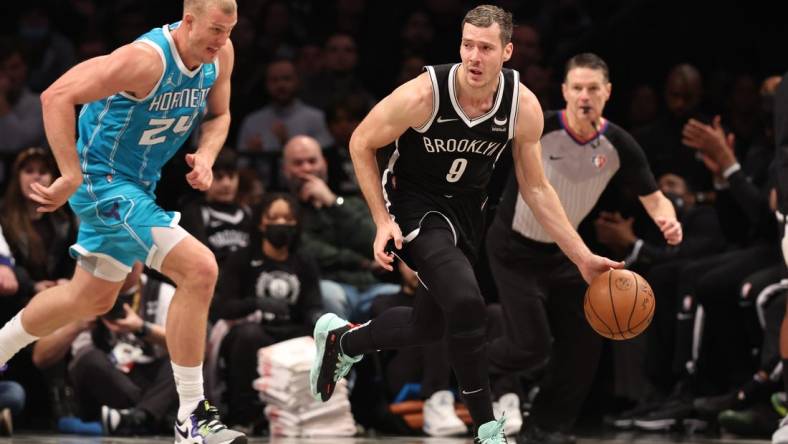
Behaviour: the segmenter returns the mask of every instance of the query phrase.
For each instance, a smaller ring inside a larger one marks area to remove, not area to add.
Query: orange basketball
[[[595,278],[587,290],[584,299],[584,310],[586,318],[592,328],[599,334],[609,339],[620,340],[630,339],[639,335],[650,325],[655,309],[655,299],[652,289],[645,279],[636,273],[628,270],[611,270],[601,274]]]

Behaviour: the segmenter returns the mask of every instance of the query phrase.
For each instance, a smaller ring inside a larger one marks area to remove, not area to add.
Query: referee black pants
[[[487,250],[491,271],[496,284],[503,309],[504,335],[491,342],[488,352],[493,373],[522,373],[533,376],[541,373],[540,388],[527,422],[547,430],[567,431],[573,426],[594,379],[602,347],[602,339],[588,325],[583,312],[583,300],[586,284],[575,265],[555,245],[532,241],[516,234],[500,220],[496,218],[487,235]]]

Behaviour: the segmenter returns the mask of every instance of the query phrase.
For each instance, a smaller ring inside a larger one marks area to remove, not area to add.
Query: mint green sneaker
[[[788,414],[788,398],[785,392],[777,392],[772,394],[771,398],[770,398],[772,406],[775,412],[781,417],[786,417]]]
[[[313,334],[316,346],[316,357],[310,371],[310,387],[313,397],[324,402],[328,401],[332,395],[337,382],[349,372],[353,364],[359,362],[364,356],[350,357],[341,352],[340,337],[355,326],[332,313],[326,313],[319,318],[315,326]]]
[[[477,436],[474,440],[474,444],[502,444],[508,442],[505,434],[504,427],[506,420],[503,414],[499,420],[490,421],[480,426],[477,431]]]

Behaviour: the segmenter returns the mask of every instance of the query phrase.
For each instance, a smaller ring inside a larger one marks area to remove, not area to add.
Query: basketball
[[[586,291],[584,302],[584,310],[586,318],[591,327],[599,334],[607,338],[615,340],[624,340],[633,338],[639,335],[650,325],[655,309],[655,299],[652,289],[646,280],[636,273],[628,270],[609,270],[596,277]]]

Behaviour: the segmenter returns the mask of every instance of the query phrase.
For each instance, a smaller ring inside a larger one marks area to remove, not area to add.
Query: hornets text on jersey
[[[77,146],[83,174],[89,184],[91,176],[112,176],[119,174],[152,190],[159,179],[162,166],[175,154],[201,120],[205,112],[207,96],[219,73],[218,59],[210,64],[203,64],[193,70],[187,68],[178,54],[171,32],[179,26],[179,22],[154,29],[138,38],[134,44],[145,44],[154,48],[161,58],[163,66],[161,78],[146,97],[138,98],[123,92],[87,104],[83,107],[79,117]]]

